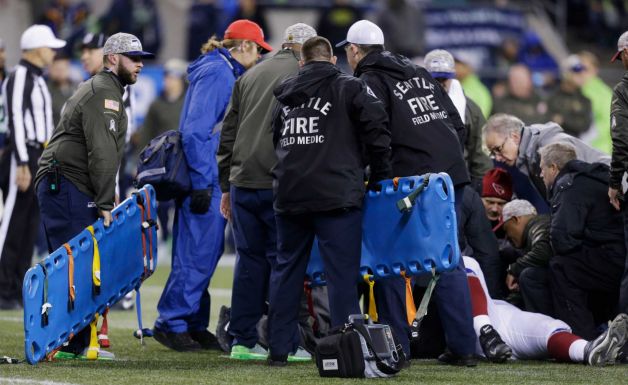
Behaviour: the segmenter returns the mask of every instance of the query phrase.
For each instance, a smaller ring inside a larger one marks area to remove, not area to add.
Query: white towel
[[[451,79],[451,82],[448,94],[456,108],[458,112],[463,123],[466,123],[465,118],[466,102],[466,98],[464,93],[460,82],[456,79]]]

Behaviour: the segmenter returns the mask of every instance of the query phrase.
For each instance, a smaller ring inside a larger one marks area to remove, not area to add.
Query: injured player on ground
[[[621,313],[610,323],[608,329],[593,341],[587,341],[571,333],[571,328],[564,322],[539,313],[526,312],[504,301],[494,300],[489,296],[483,274],[477,261],[469,257],[463,257],[471,294],[475,330],[477,335],[476,353],[494,362],[504,362],[507,358],[522,359],[552,359],[565,362],[583,362],[590,365],[602,365],[615,363],[619,351],[628,339],[628,315]]]

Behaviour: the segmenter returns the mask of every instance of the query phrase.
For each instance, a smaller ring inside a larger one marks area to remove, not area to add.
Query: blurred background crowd
[[[89,78],[84,50],[96,36],[107,36],[120,31],[131,33],[140,39],[145,50],[156,53],[156,59],[147,61],[138,81],[132,88],[132,121],[123,186],[131,187],[137,154],[151,139],[167,130],[177,129],[186,88],[186,65],[199,56],[201,45],[212,35],[220,35],[233,20],[245,18],[259,23],[272,47],[280,48],[284,28],[297,22],[304,22],[315,27],[319,34],[335,43],[344,39],[348,29],[354,22],[366,18],[377,23],[386,35],[386,49],[405,55],[421,65],[426,53],[434,49],[446,49],[454,55],[456,76],[463,86],[465,94],[479,106],[485,119],[499,112],[517,115],[526,125],[555,121],[569,134],[577,137],[604,153],[611,154],[610,122],[611,86],[621,78],[624,70],[619,63],[610,63],[610,58],[616,50],[617,37],[628,28],[626,3],[618,0],[535,0],[526,1],[412,0],[86,0],[0,0],[0,82],[20,58],[19,39],[22,32],[33,23],[48,25],[56,35],[68,43],[58,54],[46,75],[51,93],[56,125],[62,106],[82,80]],[[541,215],[549,210],[543,197],[526,195]],[[337,54],[341,68],[350,73],[342,47]],[[168,240],[168,225],[162,225],[162,240]],[[5,118],[0,110],[0,130],[6,130]],[[476,179],[476,187],[480,193],[483,169]],[[498,220],[490,215],[490,202],[484,201],[489,219]],[[43,244],[39,251],[44,254],[47,248]]]

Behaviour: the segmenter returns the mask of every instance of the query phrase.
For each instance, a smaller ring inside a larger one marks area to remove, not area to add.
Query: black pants
[[[552,293],[554,308],[556,317],[567,323],[572,329],[573,333],[585,339],[590,340],[596,338],[599,333],[596,331],[594,315],[589,306],[590,295],[603,293],[611,301],[617,301],[621,279],[624,269],[624,258],[594,254],[592,250],[585,250],[576,255],[562,256],[554,256],[550,261],[550,285]]]
[[[547,267],[526,267],[520,274],[518,278],[519,285],[519,289],[524,301],[526,311],[544,314],[554,318],[554,311],[550,287],[549,270]]]
[[[270,302],[269,315],[269,342],[271,355],[281,357],[297,350],[298,344],[297,324],[300,300],[303,290],[303,282],[307,267],[314,238],[316,236],[325,268],[332,327],[343,325],[350,314],[360,314],[357,286],[357,279],[359,272],[361,252],[362,228],[362,210],[357,208],[327,212],[308,213],[299,215],[276,215],[277,229],[277,261],[272,270],[269,297]]]
[[[32,256],[39,229],[39,209],[36,196],[32,182],[30,187],[24,192],[19,191],[16,182],[17,162],[11,151],[6,151],[3,155],[2,166],[5,170],[1,180],[4,202],[4,209],[0,223],[0,295],[5,300],[13,300],[22,301],[22,281],[25,274],[31,264]],[[28,166],[33,180],[37,169],[37,161],[41,153],[40,149],[28,147],[29,162]]]

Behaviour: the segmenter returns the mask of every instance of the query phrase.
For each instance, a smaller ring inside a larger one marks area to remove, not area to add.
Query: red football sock
[[[569,354],[570,346],[576,341],[581,339],[581,338],[569,332],[562,331],[551,335],[547,343],[548,353],[550,357],[554,358],[559,361],[567,362],[572,361]]]
[[[468,276],[468,283],[470,291],[471,296],[472,308],[472,313],[473,317],[484,315],[488,315],[487,299],[479,278],[475,276]]]

